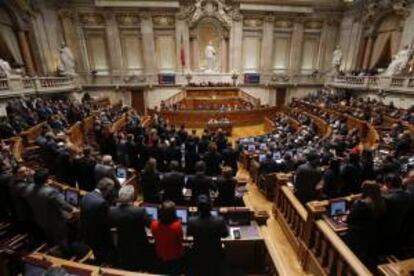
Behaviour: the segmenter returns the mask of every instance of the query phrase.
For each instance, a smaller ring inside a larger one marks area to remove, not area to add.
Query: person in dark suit
[[[307,156],[307,163],[300,165],[296,171],[296,175],[294,183],[295,189],[295,194],[299,201],[304,204],[312,200],[316,199],[317,192],[316,187],[321,179],[321,172],[317,166],[319,159],[318,155],[314,152],[310,152]]]
[[[210,189],[212,189],[212,182],[211,178],[205,175],[205,171],[206,165],[203,161],[200,161],[196,163],[196,174],[189,177],[188,178],[186,185],[186,187],[192,191],[192,200],[195,204],[197,198],[201,195],[205,195],[210,198]]]
[[[217,147],[215,143],[210,143],[208,147],[208,152],[204,155],[204,160],[206,164],[206,175],[211,176],[216,176],[220,174],[221,170],[220,166],[222,161],[222,158],[221,154],[217,151]]]
[[[222,275],[222,267],[224,258],[222,248],[221,238],[225,238],[230,234],[223,218],[218,216],[214,218],[211,214],[211,205],[210,200],[206,195],[201,195],[198,199],[198,204],[197,204],[199,215],[195,217],[191,217],[188,222],[187,231],[187,236],[192,236],[194,240],[192,252],[191,270],[193,275]]]
[[[360,164],[359,155],[356,153],[351,153],[348,158],[348,160],[341,168],[341,175],[344,180],[346,180],[346,184],[344,188],[344,190],[346,194],[355,193],[359,193],[360,191],[362,173]]]
[[[91,156],[91,149],[87,147],[83,151],[83,156],[80,157],[74,160],[74,165],[76,177],[76,180],[78,184],[80,189],[85,190],[89,192],[95,188],[96,181],[95,180],[95,170],[96,162]]]
[[[177,204],[183,203],[183,195],[182,191],[185,185],[185,175],[179,171],[179,163],[174,160],[170,162],[170,172],[164,174],[161,180],[161,188],[164,192],[163,193],[163,199],[164,201],[168,200],[172,201]]]
[[[217,205],[220,206],[234,206],[235,204],[235,188],[237,184],[237,180],[233,177],[232,167],[223,167],[222,174],[222,176],[218,177],[217,184],[218,191],[219,193],[217,201]]]
[[[323,191],[324,195],[328,198],[332,198],[339,197],[344,195],[344,185],[345,183],[340,173],[340,164],[339,160],[335,159],[331,159],[329,163],[329,168],[324,172],[323,177]]]
[[[87,245],[91,248],[96,259],[97,264],[110,264],[114,263],[114,246],[110,230],[110,227],[108,218],[109,204],[108,199],[111,197],[115,184],[113,180],[107,177],[100,179],[95,190],[85,195],[81,202],[81,208],[80,219],[82,236]]]
[[[117,178],[116,177],[116,173],[115,169],[111,155],[104,155],[102,158],[102,162],[95,165],[94,171],[94,175],[96,183],[98,183],[101,179],[106,178],[112,179],[113,180],[115,184],[115,188],[119,188],[120,184]]]
[[[133,206],[134,196],[134,188],[130,185],[125,185],[119,190],[118,205],[110,208],[108,217],[111,225],[117,229],[117,235],[118,239],[117,246],[117,264],[120,268],[134,271],[145,270],[149,265],[150,260],[149,255],[150,248],[146,233],[145,228],[150,226],[151,220],[144,208],[137,207]]]
[[[273,157],[271,152],[268,152],[267,151],[265,160],[263,160],[260,164],[260,175],[266,175],[268,174],[277,172],[279,168]]]
[[[177,144],[175,138],[171,138],[170,141],[170,145],[166,148],[165,155],[166,155],[165,158],[167,162],[175,161],[180,162],[181,162],[181,150],[179,146]]]
[[[151,157],[147,162],[141,176],[141,180],[143,192],[143,198],[144,202],[151,203],[160,203],[160,175],[157,169],[157,160]]]
[[[386,212],[386,206],[385,201],[381,195],[380,186],[374,181],[365,181],[362,185],[362,198],[354,202],[351,207],[350,212],[347,218],[348,230],[345,240],[350,247],[362,260],[367,261],[370,257],[374,256],[378,253],[379,227],[383,217]]]
[[[27,201],[32,211],[35,223],[41,228],[48,242],[53,245],[59,245],[65,255],[67,252],[69,244],[68,235],[68,218],[79,215],[78,209],[66,202],[62,193],[61,193],[49,186],[45,185],[49,176],[49,172],[46,170],[38,170],[34,176],[34,184],[30,185],[27,190]]]
[[[386,191],[383,196],[386,204],[386,213],[384,219],[381,236],[382,244],[383,245],[382,250],[383,253],[393,252],[398,249],[403,245],[404,229],[404,225],[405,219],[409,211],[410,201],[410,196],[403,190],[401,178],[395,174],[387,174],[385,178]]]
[[[237,173],[238,169],[238,154],[233,148],[231,142],[227,143],[227,147],[223,150],[222,155],[223,156],[224,166],[229,166],[231,167],[233,171],[233,175],[235,175]]]

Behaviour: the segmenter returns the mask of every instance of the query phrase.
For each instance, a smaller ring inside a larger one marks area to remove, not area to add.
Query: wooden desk
[[[413,275],[414,269],[414,258],[413,258],[405,260],[399,261],[398,260],[394,262],[390,263],[382,264],[378,266],[378,270],[381,275],[388,276],[406,276]]]
[[[224,123],[220,123],[220,122],[218,123],[207,123],[206,128],[207,130],[215,132],[219,130],[220,129],[226,133],[226,134],[230,136],[232,134],[233,124],[232,122]]]
[[[228,112],[206,111],[162,111],[161,114],[164,118],[168,120],[170,124],[179,125],[183,125],[183,124],[187,127],[203,128],[208,122],[211,118],[220,117],[225,117],[229,119],[235,126],[245,126],[247,125],[262,124],[266,116],[270,116],[276,113],[280,109],[277,107],[270,107],[268,108],[260,108],[252,110],[246,111],[232,111]]]

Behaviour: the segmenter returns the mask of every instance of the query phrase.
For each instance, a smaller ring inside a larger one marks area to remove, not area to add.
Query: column
[[[327,22],[325,21],[322,26],[319,39],[318,56],[316,67],[317,70],[322,71],[324,67],[324,62],[326,58],[325,54],[327,53],[327,43],[328,31],[329,33]]]
[[[156,59],[156,54],[154,36],[153,24],[151,14],[147,13],[143,13],[140,15],[141,21],[142,44],[143,49],[143,53],[145,68],[144,70],[146,74],[150,74],[151,75],[156,74],[157,70]]]
[[[260,64],[261,72],[265,74],[270,74],[272,71],[272,65],[273,61],[272,59],[273,55],[274,41],[274,23],[275,17],[273,16],[266,16],[263,26],[262,42],[261,49],[261,59]]]
[[[196,35],[192,35],[190,36],[191,48],[191,57],[192,71],[195,72],[199,70],[199,50],[197,37]]]
[[[230,47],[229,51],[230,55],[230,71],[235,71],[241,73],[242,71],[242,48],[243,40],[242,42],[243,34],[243,23],[242,16],[241,14],[237,14],[233,16],[233,23],[230,34]]]
[[[364,70],[369,68],[370,64],[369,64],[371,57],[372,47],[373,49],[374,38],[371,34],[368,38],[368,41],[366,45],[364,58],[363,63],[363,68]]]
[[[223,37],[221,37],[220,54],[221,61],[221,66],[220,66],[222,74],[223,73],[227,73],[227,64],[228,54],[227,45],[228,41],[227,37],[223,35]]]
[[[122,66],[122,60],[123,62],[122,53],[120,39],[117,22],[115,16],[113,12],[105,12],[106,30],[106,37],[107,41],[109,58],[111,66],[111,72],[113,76],[119,76],[121,72]]]
[[[302,56],[303,47],[304,33],[304,22],[303,18],[297,18],[295,22],[294,21],[293,29],[291,45],[290,64],[289,73],[292,74],[299,74],[301,70]]]
[[[19,32],[18,30],[18,38],[20,46],[22,52],[22,56],[25,64],[26,72],[29,76],[33,76],[37,74],[36,73],[34,69],[34,64],[30,50],[29,44],[28,43],[27,36],[25,31],[20,30]]]
[[[68,10],[59,10],[59,14],[61,21],[63,32],[64,40],[66,44],[71,50],[74,56],[75,60],[75,72],[81,72],[85,71],[82,61],[82,55],[81,57],[79,42],[77,38],[77,31],[75,27],[76,23],[74,21],[74,16],[72,11]]]
[[[185,20],[180,16],[176,16],[175,24],[176,34],[176,56],[177,72],[181,73],[190,71],[190,38],[188,26]],[[185,64],[184,68],[182,68],[181,55],[181,49],[184,48]]]

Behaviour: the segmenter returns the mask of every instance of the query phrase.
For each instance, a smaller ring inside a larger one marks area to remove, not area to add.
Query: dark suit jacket
[[[117,229],[118,242],[117,245],[118,264],[122,269],[136,270],[144,268],[147,263],[149,245],[145,229],[145,227],[149,227],[151,220],[143,208],[135,207],[131,205],[121,204],[115,207],[111,207],[109,211],[109,220],[111,225]]]
[[[404,242],[403,238],[405,218],[409,212],[410,204],[410,196],[405,192],[401,189],[395,189],[385,194],[384,195],[386,206],[386,213],[384,217],[384,221],[381,228],[381,239],[384,246],[383,250],[391,250],[399,248]]]
[[[233,170],[233,173],[236,174],[238,169],[238,165],[237,162],[238,156],[237,152],[233,149],[232,148],[228,148],[222,151],[224,152],[222,154],[224,163],[226,166],[230,166]]]
[[[110,263],[113,262],[114,250],[112,237],[110,231],[110,227],[108,217],[109,206],[107,202],[97,190],[91,192],[84,196],[81,202],[81,230],[84,241],[90,246],[98,262]]]
[[[195,203],[199,195],[203,194],[209,197],[210,197],[210,190],[212,187],[212,182],[211,178],[203,174],[197,174],[195,175],[189,176],[187,181],[187,185],[186,185],[188,189],[191,189],[192,193],[192,199]]]
[[[272,173],[277,172],[279,168],[276,162],[272,159],[267,159],[262,162],[261,161],[260,168],[260,174],[263,175],[264,175]]]
[[[170,200],[176,203],[177,204],[179,204],[183,202],[183,197],[182,190],[185,184],[185,178],[184,174],[180,172],[172,171],[173,172],[165,173],[162,178],[161,183],[161,190],[164,190],[163,199],[164,200]]]
[[[36,186],[32,184],[27,187],[27,201],[30,206],[36,223],[44,232],[49,240],[56,244],[58,244],[67,240],[68,236],[67,222],[63,215],[63,211],[72,212],[72,206],[65,201],[63,194],[48,186]]]
[[[160,177],[158,172],[154,173],[150,173],[144,172],[141,176],[141,180],[143,192],[143,196],[144,202],[153,203],[158,203],[160,200]]]
[[[320,170],[315,167],[308,162],[298,167],[296,171],[296,176],[294,186],[295,184],[295,195],[303,204],[309,201],[316,199],[316,187],[318,183],[321,179],[321,174]]]
[[[228,236],[229,232],[225,222],[223,218],[210,216],[205,218],[199,216],[197,217],[193,217],[189,219],[187,229],[187,236],[191,236],[194,238],[193,249],[193,264],[195,275],[220,275],[220,265],[223,258],[222,252],[221,239]]]
[[[220,206],[234,206],[235,200],[235,187],[237,183],[236,179],[233,178],[227,179],[223,177],[219,177],[217,181],[217,186],[219,194],[217,199],[218,203],[217,205]]]
[[[213,152],[207,152],[204,157],[204,160],[206,164],[206,174],[210,176],[214,176],[219,175],[221,171],[220,166],[220,165],[222,161],[222,155],[217,152],[211,153]]]
[[[115,182],[118,187],[119,183],[119,182],[117,178],[116,179],[115,168],[112,166],[111,166],[100,164],[99,163],[95,165],[94,172],[95,180],[97,184],[101,179],[106,177],[111,179]]]
[[[76,177],[76,179],[81,190],[82,189],[88,191],[92,191],[95,187],[95,169],[96,161],[91,158],[83,157],[82,158],[76,159],[74,161],[74,165]]]

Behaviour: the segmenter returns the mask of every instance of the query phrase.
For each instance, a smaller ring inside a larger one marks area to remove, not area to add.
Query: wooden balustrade
[[[304,261],[304,269],[308,272],[317,275],[373,275],[368,269],[355,255],[342,240],[324,220],[320,219],[314,222],[315,226],[312,235],[311,243],[305,248],[306,251],[304,255],[306,259]]]
[[[265,117],[264,122],[264,131],[268,133],[270,133],[274,130],[275,126],[275,125],[272,120],[271,120],[267,117]]]
[[[9,88],[8,80],[6,79],[0,79],[0,91],[3,90],[8,90]]]

